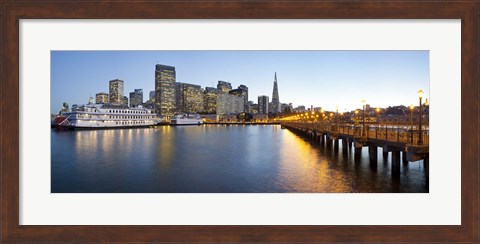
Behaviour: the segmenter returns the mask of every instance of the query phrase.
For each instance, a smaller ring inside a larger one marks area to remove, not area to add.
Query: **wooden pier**
[[[384,160],[388,157],[388,153],[391,153],[392,159],[392,176],[400,176],[400,162],[408,163],[409,162],[423,160],[425,172],[428,180],[429,164],[429,130],[423,130],[420,131],[411,129],[406,126],[384,125],[378,124],[360,125],[312,122],[281,122],[281,127],[309,137],[314,141],[333,149],[338,152],[339,148],[339,143],[342,143],[342,149],[344,154],[353,153],[356,161],[358,161],[363,147],[368,147],[369,158],[371,166],[376,166],[378,159],[378,148],[382,148]]]

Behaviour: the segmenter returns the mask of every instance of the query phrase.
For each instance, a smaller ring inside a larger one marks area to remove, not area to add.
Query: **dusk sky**
[[[249,89],[249,100],[256,102],[259,95],[266,95],[272,97],[274,73],[277,72],[280,103],[293,103],[294,108],[300,105],[319,107],[333,111],[338,104],[340,111],[350,110],[361,107],[361,100],[365,99],[372,107],[418,104],[417,91],[421,88],[425,93],[424,97],[429,98],[429,51],[424,51],[51,51],[51,112],[56,114],[60,110],[63,102],[74,104],[86,104],[90,96],[95,97],[96,92],[109,92],[109,80],[120,79],[125,81],[124,95],[126,96],[135,89],[143,89],[145,102],[148,98],[149,92],[154,90],[156,63],[176,67],[176,81],[198,85],[216,87],[218,79],[231,82],[233,89],[244,83]]]

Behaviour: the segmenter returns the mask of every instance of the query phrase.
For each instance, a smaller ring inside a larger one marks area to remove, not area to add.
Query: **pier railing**
[[[370,124],[362,125],[335,123],[325,123],[291,121],[283,122],[281,123],[283,124],[299,128],[325,133],[350,135],[356,137],[365,137],[369,139],[376,139],[380,140],[402,142],[414,145],[418,145],[420,135],[423,141],[423,145],[427,145],[429,142],[429,128],[423,125],[420,134],[418,126],[395,125]]]

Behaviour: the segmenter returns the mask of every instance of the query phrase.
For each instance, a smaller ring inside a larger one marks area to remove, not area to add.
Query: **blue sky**
[[[155,64],[175,65],[177,82],[182,82],[215,87],[219,79],[231,82],[234,89],[243,83],[249,88],[249,99],[257,103],[258,95],[272,96],[274,73],[277,72],[280,102],[285,103],[293,103],[294,108],[299,105],[321,107],[327,110],[334,110],[338,104],[340,111],[360,108],[362,98],[373,107],[385,107],[393,105],[409,105],[418,103],[417,92],[421,88],[425,93],[425,97],[429,98],[429,51],[51,51],[51,112],[55,113],[59,111],[63,102],[74,104],[86,104],[90,95],[94,97],[97,92],[108,92],[108,81],[117,78],[125,81],[125,96],[135,89],[144,89],[144,100],[148,99],[148,92],[154,90]]]

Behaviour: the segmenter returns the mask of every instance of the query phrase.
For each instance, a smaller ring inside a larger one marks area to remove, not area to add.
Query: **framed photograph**
[[[231,1],[167,1],[27,2],[5,1],[2,5],[1,119],[2,241],[9,242],[105,242],[463,242],[479,242],[478,180],[479,26],[480,4],[476,1],[437,2],[433,1],[404,2],[392,1],[339,2]]]

